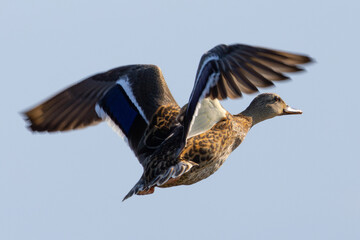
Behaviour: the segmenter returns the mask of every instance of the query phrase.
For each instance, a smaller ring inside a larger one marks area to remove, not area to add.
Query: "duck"
[[[106,121],[127,143],[144,169],[139,180],[124,198],[123,201],[134,195],[146,195],[154,193],[156,187],[165,188],[183,185],[191,185],[207,178],[218,170],[231,153],[244,141],[246,135],[253,126],[265,120],[278,116],[302,114],[302,111],[291,107],[278,95],[273,93],[263,93],[256,96],[245,110],[237,114],[231,114],[220,105],[220,100],[241,98],[243,94],[257,93],[259,88],[273,86],[275,81],[283,81],[289,79],[286,74],[305,70],[301,65],[312,62],[312,58],[307,55],[243,44],[220,44],[203,54],[200,60],[195,78],[195,82],[187,104],[180,108],[171,93],[158,66],[149,64],[137,64],[118,67],[89,77],[67,88],[32,108],[22,113],[29,129],[34,132],[55,132],[79,129]]]

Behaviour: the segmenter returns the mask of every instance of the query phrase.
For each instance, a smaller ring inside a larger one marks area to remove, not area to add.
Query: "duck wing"
[[[184,124],[184,131],[182,139],[182,146],[185,146],[189,132],[201,105],[202,99],[206,98],[222,100],[228,98],[234,99],[242,96],[242,93],[253,93],[258,91],[258,87],[267,87],[273,85],[273,81],[279,81],[289,79],[282,73],[289,72],[296,72],[304,70],[298,65],[310,62],[311,58],[307,56],[259,47],[255,47],[241,44],[227,45],[222,44],[215,47],[203,55],[200,61],[196,76],[195,82],[184,117],[183,126]]]
[[[137,147],[153,115],[160,106],[169,104],[178,106],[166,84],[160,69],[156,66],[152,65],[130,65],[113,69],[106,72],[94,75],[64,90],[37,106],[23,113],[29,126],[32,131],[45,132],[65,131],[77,129],[96,124],[104,120],[108,120],[115,129],[124,136],[137,156]]]

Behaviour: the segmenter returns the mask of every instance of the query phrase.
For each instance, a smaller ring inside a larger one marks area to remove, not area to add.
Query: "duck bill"
[[[302,114],[302,111],[300,110],[294,109],[287,105],[284,109],[283,111],[283,115],[298,114]]]

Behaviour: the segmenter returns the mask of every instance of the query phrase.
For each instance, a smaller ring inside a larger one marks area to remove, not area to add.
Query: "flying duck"
[[[220,167],[232,151],[237,148],[244,139],[251,127],[264,120],[278,116],[303,113],[302,111],[291,108],[277,94],[265,93],[258,95],[244,111],[233,116],[220,105],[219,100],[240,98],[243,93],[250,94],[258,91],[258,87],[267,87],[273,85],[273,81],[280,81],[288,79],[284,72],[297,72],[303,70],[299,65],[311,62],[311,57],[271,49],[240,44],[226,45],[222,44],[215,47],[204,54],[200,60],[193,89],[187,104],[180,108],[170,92],[159,67],[141,64],[118,67],[92,76],[73,85],[24,113],[29,129],[36,132],[56,132],[83,128],[105,120],[124,138],[145,170],[139,180],[126,196],[124,200],[135,194],[140,195],[150,194],[154,192],[155,187],[165,188],[180,185],[191,185],[208,177]]]

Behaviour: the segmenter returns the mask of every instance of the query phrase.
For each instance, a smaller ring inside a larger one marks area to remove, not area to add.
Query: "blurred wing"
[[[170,92],[159,68],[152,65],[130,65],[113,69],[106,72],[94,75],[68,88],[46,101],[32,109],[24,113],[27,121],[29,122],[29,128],[33,131],[45,131],[49,132],[60,131],[64,131],[81,128],[98,123],[103,120],[107,120],[126,137],[131,148],[135,150],[152,116],[159,106],[166,104],[175,104],[177,105]]]
[[[243,93],[252,93],[258,91],[257,87],[265,87],[273,85],[272,81],[284,80],[289,78],[282,73],[286,72],[296,72],[304,70],[297,65],[310,62],[312,58],[302,55],[294,54],[286,52],[239,44],[233,45],[218,45],[203,55],[200,61],[193,90],[191,94],[186,112],[184,118],[184,132],[181,145],[185,146],[189,131],[201,105],[201,100],[204,98],[218,99],[235,98],[241,97]]]

